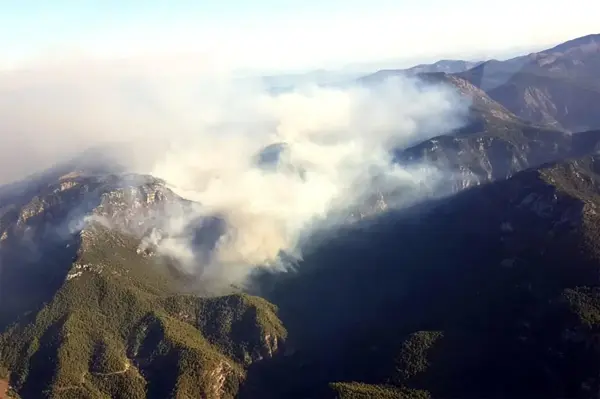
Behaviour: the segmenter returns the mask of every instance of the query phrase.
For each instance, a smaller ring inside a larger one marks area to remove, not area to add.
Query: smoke
[[[468,106],[450,87],[427,85],[402,77],[367,86],[323,87],[307,85],[282,93],[274,93],[257,80],[239,79],[163,66],[159,69],[145,66],[109,67],[87,65],[76,68],[34,69],[0,76],[0,181],[9,181],[46,167],[94,146],[117,143],[130,151],[122,152],[119,160],[129,172],[146,173],[164,179],[175,193],[195,203],[187,212],[167,212],[160,229],[145,237],[142,244],[178,260],[180,267],[202,279],[227,283],[242,283],[254,265],[276,264],[281,252],[299,256],[303,240],[317,227],[336,225],[386,208],[404,206],[434,192],[444,173],[426,164],[403,166],[393,162],[394,151],[459,127],[465,118]]]

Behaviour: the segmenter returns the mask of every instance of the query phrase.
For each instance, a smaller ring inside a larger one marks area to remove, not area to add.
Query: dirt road
[[[0,379],[0,399],[6,399],[8,398],[7,393],[9,385],[7,380],[4,380]]]

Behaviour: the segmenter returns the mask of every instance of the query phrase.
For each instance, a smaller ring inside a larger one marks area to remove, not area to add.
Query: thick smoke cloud
[[[229,283],[243,281],[253,265],[275,263],[281,251],[297,255],[303,238],[316,226],[331,226],[370,210],[404,205],[436,189],[437,183],[445,178],[444,173],[428,165],[401,166],[393,162],[393,151],[460,127],[468,106],[450,87],[426,86],[411,80],[398,78],[367,87],[352,85],[342,88],[326,88],[308,85],[276,94],[252,80],[235,80],[222,76],[172,68],[110,68],[89,66],[69,69],[33,70],[0,75],[0,182],[16,179],[74,155],[92,146],[116,143],[133,151],[120,160],[130,172],[148,173],[167,181],[171,189],[182,197],[199,203],[183,216],[180,212],[163,223],[163,233],[146,237],[144,243],[157,245],[158,251],[177,258],[184,269],[203,278]],[[198,257],[198,247],[203,245],[189,229],[202,230],[203,223],[208,230],[218,231],[205,255]]]

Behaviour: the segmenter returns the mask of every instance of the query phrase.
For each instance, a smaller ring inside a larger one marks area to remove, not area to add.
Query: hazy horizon
[[[303,1],[287,2],[285,6],[268,0],[260,0],[249,5],[239,0],[229,0],[214,4],[184,1],[166,5],[158,1],[104,2],[79,2],[60,0],[51,3],[36,0],[27,2],[4,2],[0,22],[0,44],[3,49],[0,59],[0,70],[28,69],[67,64],[120,62],[124,60],[140,62],[182,62],[220,71],[249,71],[257,74],[296,73],[322,69],[329,70],[356,69],[362,66],[382,64],[402,68],[443,58],[470,59],[508,58],[522,52],[529,52],[594,32],[598,28],[594,15],[600,14],[600,4],[591,0],[581,0],[569,3],[509,0],[496,8],[469,0],[450,2],[439,0],[420,5],[382,0],[360,1]],[[587,9],[570,23],[571,9]]]

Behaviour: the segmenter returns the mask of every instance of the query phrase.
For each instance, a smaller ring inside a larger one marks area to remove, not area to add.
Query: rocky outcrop
[[[208,377],[210,384],[208,391],[206,394],[207,399],[220,399],[226,397],[225,384],[230,374],[234,372],[234,370],[231,365],[223,361],[218,364],[213,370],[208,373]]]

